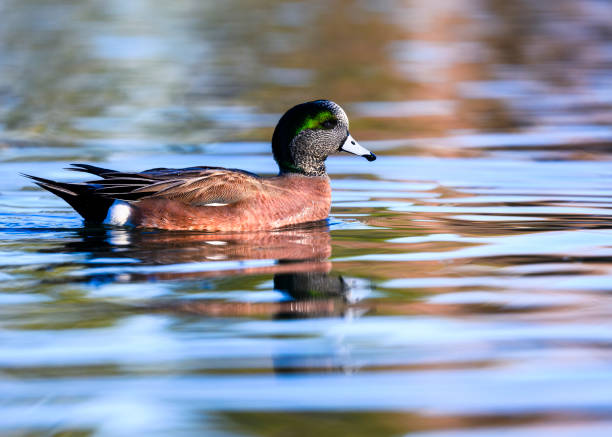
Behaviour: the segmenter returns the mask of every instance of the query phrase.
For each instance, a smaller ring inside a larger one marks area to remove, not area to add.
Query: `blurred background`
[[[477,436],[612,435],[612,230],[612,2],[601,0],[330,0],[326,1],[224,0],[131,0],[0,0],[0,434],[10,436],[210,435],[215,436]],[[233,235],[178,233],[85,227],[71,207],[18,176],[19,171],[53,179],[78,180],[86,177],[62,169],[70,162],[87,162],[124,170],[205,165],[241,168],[264,175],[277,173],[268,142],[278,118],[292,105],[317,98],[333,99],[348,111],[353,137],[380,156],[374,163],[343,154],[327,160],[334,193],[329,222],[287,231]]]

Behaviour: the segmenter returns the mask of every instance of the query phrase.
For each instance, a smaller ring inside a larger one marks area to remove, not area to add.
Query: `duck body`
[[[248,184],[253,187],[241,199],[231,203],[225,203],[225,199],[219,197],[216,202],[188,204],[173,199],[149,197],[129,206],[130,210],[129,222],[135,226],[173,230],[196,230],[229,232],[234,231],[266,230],[284,227],[306,222],[324,220],[329,214],[331,202],[331,187],[327,176],[310,177],[299,175],[283,175],[270,178],[254,178]],[[125,224],[108,222],[106,224]],[[116,204],[110,208],[117,208]]]
[[[373,154],[357,144],[348,132],[348,120],[342,109],[332,101],[320,100],[299,105],[289,110],[281,119],[275,130],[272,142],[272,149],[280,170],[279,176],[261,177],[245,171],[215,167],[193,167],[182,169],[157,168],[139,172],[116,171],[87,164],[72,164],[71,170],[93,174],[99,178],[87,182],[75,183],[59,182],[25,174],[41,187],[64,199],[89,223],[173,230],[192,230],[218,232],[267,230],[327,219],[331,203],[331,189],[324,162],[329,154],[342,150],[374,160]]]

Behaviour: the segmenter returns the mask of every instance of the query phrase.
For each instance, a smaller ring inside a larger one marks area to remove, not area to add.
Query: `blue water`
[[[93,1],[89,2],[0,0],[0,254],[0,434],[10,436],[210,435],[215,436],[605,436],[612,435],[612,200],[612,75],[611,4],[599,1],[492,2],[309,2]],[[285,231],[221,234],[85,227],[71,207],[18,175],[19,171],[53,179],[83,180],[88,177],[63,169],[73,161],[126,170],[200,165],[225,166],[267,175],[276,173],[268,142],[278,117],[292,104],[318,97],[334,99],[348,111],[353,136],[380,157],[373,163],[345,154],[327,160],[334,194],[329,221]]]

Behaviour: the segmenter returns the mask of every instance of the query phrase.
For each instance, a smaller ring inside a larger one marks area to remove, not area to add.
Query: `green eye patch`
[[[297,135],[304,130],[309,129],[324,129],[323,124],[327,121],[336,121],[334,115],[329,111],[322,111],[313,116],[307,116],[303,121],[297,128],[294,135]]]

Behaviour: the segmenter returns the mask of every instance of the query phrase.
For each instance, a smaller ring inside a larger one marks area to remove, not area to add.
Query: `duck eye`
[[[334,128],[337,124],[337,121],[332,119],[331,119],[323,122],[321,125],[324,129],[330,129]]]

